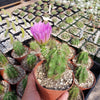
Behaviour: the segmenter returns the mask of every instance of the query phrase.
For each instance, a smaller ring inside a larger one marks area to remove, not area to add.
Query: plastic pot
[[[69,89],[65,90],[57,90],[47,89],[41,86],[36,78],[36,75],[38,66],[40,66],[44,61],[43,60],[41,61],[35,66],[34,71],[35,80],[37,85],[38,90],[40,95],[43,100],[55,100],[61,96],[64,92],[70,89],[73,85],[74,81],[73,82]],[[73,74],[73,78],[74,80],[74,76]]]

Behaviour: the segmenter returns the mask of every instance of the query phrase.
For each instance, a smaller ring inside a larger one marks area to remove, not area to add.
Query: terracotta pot
[[[23,47],[28,48],[28,53],[25,55],[21,57],[17,58],[12,55],[14,52],[14,50],[12,50],[11,55],[14,59],[16,59],[20,64],[21,62],[30,52],[30,48],[29,48],[26,46]]]
[[[41,86],[37,80],[36,77],[37,70],[38,66],[42,64],[44,61],[40,61],[35,67],[34,69],[34,73],[35,79],[39,93],[42,99],[45,100],[55,100],[61,96],[64,92],[70,89],[73,85],[74,81],[73,82],[70,88],[66,90],[55,90],[47,89]],[[74,75],[73,78],[74,80]]]
[[[91,64],[89,68],[86,69],[91,69],[93,67],[94,63],[94,62],[90,56],[88,56],[91,60]],[[77,66],[73,61],[73,59],[78,55],[76,55],[72,57],[72,63],[76,68]]]
[[[75,83],[77,87],[78,87],[82,90],[86,90],[91,88],[95,85],[96,81],[96,79],[94,75],[90,70],[87,70],[91,73],[92,73],[92,74],[94,78],[94,80],[93,85],[87,88],[82,87],[78,85]]]
[[[3,79],[10,84],[13,85],[17,84],[22,78],[23,80],[23,76],[17,83],[11,83],[7,81],[4,77],[4,69],[0,71],[0,73]],[[19,66],[15,65],[18,67],[21,67]],[[21,68],[25,71],[22,67]],[[24,77],[25,77],[25,76],[24,75]]]

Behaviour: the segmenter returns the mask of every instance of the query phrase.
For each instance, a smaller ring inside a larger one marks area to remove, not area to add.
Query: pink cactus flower
[[[37,42],[38,43],[41,45],[45,45],[48,41],[50,37],[51,31],[52,33],[52,28],[50,24],[48,22],[47,24],[43,23],[40,21],[39,23],[35,23],[30,29],[31,33],[32,33],[34,38]]]

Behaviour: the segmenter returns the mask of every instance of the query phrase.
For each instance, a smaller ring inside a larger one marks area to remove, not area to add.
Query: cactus
[[[71,27],[69,30],[69,32],[73,34],[77,34],[77,30],[78,31],[76,27]]]
[[[69,33],[65,32],[62,34],[61,33],[61,38],[64,39],[69,39],[71,36],[70,37]]]
[[[38,51],[36,50],[40,49],[40,47],[37,43],[36,41],[32,41],[31,43],[30,41],[30,48],[33,50]]]
[[[4,86],[0,84],[0,96],[4,91]]]
[[[22,80],[23,90],[25,90],[27,84],[28,76],[25,76],[24,80],[23,78]]]
[[[5,93],[3,100],[17,100],[17,97],[14,92],[9,92]]]
[[[58,12],[62,12],[63,10],[62,6],[61,8],[60,6],[58,9]]]
[[[29,6],[34,7],[35,7],[35,3],[34,3]]]
[[[78,18],[78,14],[77,13],[73,15],[73,19],[74,19]]]
[[[1,67],[6,64],[8,63],[8,61],[6,57],[0,52],[0,67]]]
[[[80,42],[81,41],[77,38],[73,38],[71,41],[71,42],[73,45],[77,45],[78,46]]]
[[[56,5],[60,6],[61,4],[61,2],[60,1],[56,1]]]
[[[4,66],[5,70],[4,72],[7,74],[8,78],[13,79],[17,77],[18,77],[19,72],[18,71],[13,65],[9,64],[8,64]]]
[[[23,54],[25,51],[25,49],[22,43],[18,41],[15,41],[13,44],[13,48],[16,54],[19,56],[23,55]]]
[[[88,77],[88,72],[86,68],[87,67],[80,66],[76,68],[75,78],[76,77],[78,79],[79,83],[83,83],[87,81],[86,80]]]
[[[64,6],[67,10],[69,7],[69,3],[65,3],[67,4],[64,4]]]
[[[49,17],[49,14],[48,13],[44,13],[45,18],[46,17]]]
[[[16,28],[14,22],[12,20],[12,27],[15,32],[16,30]]]
[[[76,23],[76,26],[79,28],[83,28],[84,26],[83,22],[80,21]]]
[[[20,14],[21,17],[24,17],[25,16],[25,12],[23,11],[21,11]]]
[[[37,10],[36,15],[41,16],[41,12],[39,10],[38,12]]]
[[[6,38],[7,37],[8,31],[8,29],[7,28],[4,34]]]
[[[34,12],[33,8],[30,8],[28,9],[29,13],[33,13]]]
[[[25,19],[22,19],[25,25],[26,27],[27,25],[27,23]]]
[[[12,45],[14,41],[13,36],[11,33],[9,33],[10,41],[10,42]]]
[[[79,92],[79,88],[74,85],[69,91],[69,96],[68,100],[78,100],[76,99],[80,91]]]
[[[29,13],[28,16],[29,19],[32,19],[33,18],[33,14]]]
[[[74,5],[72,8],[72,10],[76,11],[77,9],[78,8]]]
[[[32,25],[30,26],[33,26],[33,22],[29,23]]]
[[[48,11],[49,8],[46,6],[44,7],[44,11]]]
[[[19,18],[15,17],[15,20],[18,24],[18,19]]]
[[[69,8],[66,12],[66,14],[70,15],[71,14],[71,10]]]
[[[54,34],[58,34],[58,33],[60,29],[59,27],[55,27],[55,25],[52,29],[52,31]]]
[[[65,20],[65,22],[69,24],[73,23],[73,18],[71,17],[67,17]]]
[[[0,22],[2,22],[2,17],[0,15]]]
[[[41,1],[37,1],[38,5],[40,5],[44,2]]]
[[[23,39],[25,35],[25,32],[23,28],[21,28],[22,36]]]
[[[63,13],[61,13],[59,14],[60,18],[64,18],[65,16],[65,14]]]
[[[65,27],[66,29],[66,23],[65,22],[61,22],[59,25],[60,28],[64,28]]]
[[[52,20],[54,23],[57,22],[58,19],[55,17],[53,17]]]
[[[88,63],[88,58],[89,60],[88,53],[83,51],[82,53],[81,51],[77,58],[77,63],[86,64]]]
[[[36,10],[37,8],[37,10],[41,10],[41,6],[37,6]]]
[[[54,49],[50,50],[46,57],[47,62],[46,62],[45,66],[46,64],[47,75],[48,77],[56,79],[60,78],[60,77],[65,70],[66,66],[65,54],[66,53],[61,50],[56,48],[52,48]]]
[[[8,20],[6,18],[7,27],[10,27],[10,24]]]
[[[27,8],[24,6],[21,8],[24,10]]]
[[[13,11],[16,13],[19,13],[19,9],[17,9]]]
[[[37,17],[35,18],[35,22],[39,23],[37,22],[41,21],[41,17]]]
[[[51,12],[53,15],[57,14],[56,10],[52,10]]]
[[[37,59],[35,55],[33,54],[29,54],[27,57],[27,63],[29,68],[32,69],[33,69],[34,66],[36,62],[36,58]]]
[[[54,49],[52,48],[56,47],[56,41],[54,39],[50,39],[47,44],[48,47],[49,45],[50,49]]]

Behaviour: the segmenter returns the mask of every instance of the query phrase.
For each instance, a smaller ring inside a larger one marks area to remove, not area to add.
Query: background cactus
[[[87,81],[86,80],[88,77],[88,72],[86,68],[87,67],[80,66],[76,68],[75,78],[76,77],[78,79],[79,83],[83,83]]]
[[[10,79],[12,79],[18,77],[18,71],[13,65],[9,64],[8,63],[5,67],[4,65],[5,71],[4,71]]]
[[[83,22],[80,21],[76,23],[76,26],[79,28],[83,28],[84,26]]]
[[[85,51],[81,52],[80,53],[77,58],[77,63],[86,64],[88,63],[88,57],[89,59],[88,54],[88,52],[83,52]]]
[[[79,92],[79,88],[74,85],[70,90],[69,93],[69,99],[67,100],[76,100],[77,97],[80,91]]]
[[[6,57],[0,52],[0,67],[4,67],[2,66],[5,65],[7,62],[8,64],[8,61]]]
[[[37,59],[35,55],[33,54],[29,54],[27,57],[27,63],[29,68],[32,69],[33,69],[33,68],[35,64]]]
[[[25,90],[27,84],[28,76],[25,76],[24,80],[23,78],[22,80],[23,90]]]
[[[75,45],[79,45],[80,41],[78,38],[73,38],[71,41],[72,44]]]
[[[0,93],[1,95],[4,91],[4,86],[0,84]]]
[[[23,55],[23,54],[25,51],[25,49],[22,43],[18,41],[15,41],[13,44],[13,48],[16,54],[19,56]]]
[[[65,22],[69,24],[73,23],[73,18],[71,17],[67,17],[65,20]]]
[[[3,100],[17,100],[17,97],[14,92],[9,92],[5,93]]]

